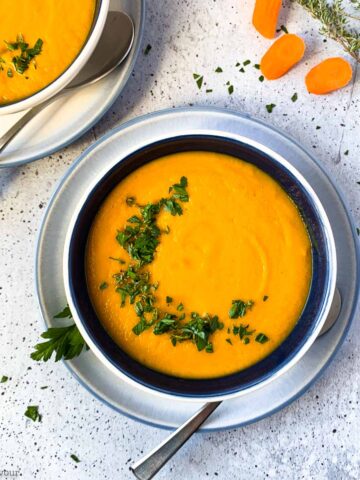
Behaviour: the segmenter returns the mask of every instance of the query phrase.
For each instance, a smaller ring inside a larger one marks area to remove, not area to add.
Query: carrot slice
[[[302,59],[305,51],[305,44],[302,38],[294,34],[285,34],[275,41],[267,51],[261,60],[260,67],[262,74],[269,80],[273,80],[281,77]]]
[[[352,68],[349,62],[340,57],[332,57],[323,61],[309,71],[305,79],[306,86],[309,93],[318,94],[325,94],[341,88],[347,85],[352,80]]]
[[[275,37],[277,23],[280,10],[282,2],[281,0],[256,0],[254,9],[252,22],[256,30],[262,35],[267,38],[271,39]]]

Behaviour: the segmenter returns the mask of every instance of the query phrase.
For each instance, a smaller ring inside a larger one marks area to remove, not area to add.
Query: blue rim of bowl
[[[79,139],[97,123],[104,116],[114,103],[125,87],[133,70],[139,54],[144,30],[145,20],[145,0],[140,0],[141,8],[141,19],[136,42],[133,47],[134,54],[123,80],[119,86],[117,92],[105,102],[103,106],[97,115],[79,131],[69,139],[53,148],[39,154],[36,154],[25,159],[2,163],[0,162],[0,168],[11,168],[27,164],[46,157],[53,154],[75,142]],[[95,143],[103,138],[101,136]],[[88,150],[86,149],[84,153]]]
[[[67,179],[80,163],[96,148],[112,136],[143,121],[174,113],[174,109],[164,109],[159,111],[149,113],[130,120],[109,131],[86,149],[74,162],[57,184],[49,200],[48,206],[44,212],[40,227],[37,235],[35,257],[35,288],[40,312],[46,328],[50,325],[46,321],[47,313],[40,300],[40,278],[39,273],[41,240],[46,226],[46,220],[59,193]],[[197,107],[180,107],[176,109],[177,112],[188,113],[194,112],[219,113],[247,119],[264,127],[278,134],[303,152],[310,158],[328,181],[337,195],[342,208],[351,229],[356,258],[356,276],[359,277],[360,265],[360,255],[354,221],[345,203],[342,192],[332,183],[327,172],[314,156],[295,139],[280,129],[268,124],[262,120],[256,119],[247,114],[223,108],[207,107],[199,106]],[[229,426],[212,428],[203,428],[198,431],[201,433],[225,431],[231,428],[239,428],[254,423],[274,414],[285,408],[298,399],[313,385],[319,380],[338,353],[351,327],[359,299],[360,285],[357,281],[354,294],[354,298],[345,328],[334,350],[318,373],[300,389],[297,393],[280,405],[264,414],[250,420]],[[69,362],[63,361],[64,365],[80,384],[97,399],[111,409],[133,420],[148,426],[165,430],[173,430],[174,427],[154,422],[131,414],[115,405],[102,396],[83,379],[78,374]]]

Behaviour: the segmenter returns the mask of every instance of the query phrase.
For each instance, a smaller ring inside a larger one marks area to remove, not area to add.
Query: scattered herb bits
[[[79,463],[80,461],[78,457],[74,454],[71,454],[70,456],[72,460],[76,463]]]
[[[199,74],[195,73],[194,72],[193,77],[199,90],[202,88],[203,82],[203,76]]]
[[[99,287],[100,290],[104,290],[108,288],[108,286],[109,286],[107,282],[106,283],[105,281],[101,283]]]
[[[144,55],[148,55],[150,52],[152,48],[153,47],[149,44],[148,43],[144,50]]]
[[[296,102],[298,99],[298,95],[296,92],[292,95],[291,100],[292,102]]]
[[[272,113],[274,109],[276,106],[275,104],[271,103],[272,104],[267,104],[266,107],[266,109],[268,113]]]
[[[269,341],[269,339],[265,334],[261,333],[260,333],[256,336],[255,341],[262,344],[263,344]]]
[[[42,417],[39,413],[38,408],[38,406],[28,406],[24,414],[25,416],[35,422],[37,422],[35,421],[41,422]]]
[[[3,375],[0,380],[0,383],[6,383],[9,379],[9,377],[5,375]]]
[[[232,305],[229,311],[229,317],[232,319],[236,319],[240,317],[244,317],[247,312],[248,309],[251,309],[254,304],[254,302],[250,300],[246,302],[242,300],[232,300]]]
[[[223,69],[219,66],[215,69],[215,73],[222,73],[223,71]]]

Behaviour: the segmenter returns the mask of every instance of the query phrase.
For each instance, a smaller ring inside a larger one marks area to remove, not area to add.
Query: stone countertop
[[[343,54],[337,44],[318,35],[318,25],[298,6],[284,8],[280,22],[291,32],[302,34],[307,44],[307,52],[303,62],[283,78],[275,82],[261,82],[253,63],[258,63],[269,42],[256,34],[250,24],[252,2],[236,0],[149,0],[143,46],[152,45],[149,55],[140,54],[133,73],[122,94],[104,118],[89,132],[73,145],[53,155],[23,167],[0,171],[0,375],[10,376],[9,382],[0,385],[0,477],[5,476],[4,470],[21,473],[24,479],[59,479],[100,480],[131,479],[129,465],[165,438],[166,432],[132,421],[109,409],[81,387],[61,363],[36,364],[28,357],[42,328],[34,287],[34,257],[36,238],[42,216],[56,184],[78,155],[92,142],[120,122],[154,110],[191,105],[211,105],[249,113],[287,131],[315,154],[330,173],[333,180],[343,192],[356,221],[359,226],[360,174],[360,81],[355,82],[339,92],[323,97],[311,96],[306,92],[303,79],[309,68],[325,57]],[[350,334],[333,363],[319,381],[301,398],[269,418],[243,428],[219,433],[197,434],[158,475],[159,479],[237,478],[254,480],[268,478],[285,479],[360,479],[360,355],[359,323],[357,318]],[[34,423],[24,417],[24,411],[29,404],[37,404],[43,417],[41,423]],[[193,78],[193,73],[203,74],[206,85],[199,91]],[[252,62],[242,74],[235,65],[248,59]],[[264,106],[271,103],[277,104],[270,115]],[[226,84],[228,80],[235,88],[230,96]],[[70,457],[72,453],[82,461],[76,464]],[[218,65],[222,67],[223,74],[213,72]],[[294,103],[291,98],[296,91],[299,99]]]

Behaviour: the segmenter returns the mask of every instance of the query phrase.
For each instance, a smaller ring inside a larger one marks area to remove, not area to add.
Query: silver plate
[[[53,102],[40,113],[21,131],[0,156],[0,168],[12,167],[31,162],[49,155],[71,144],[97,123],[111,106],[122,91],[132,71],[140,48],[145,18],[145,0],[110,0],[110,9],[125,11],[132,17],[135,27],[134,44],[127,59],[112,73],[100,81],[94,84],[80,89]],[[0,136],[12,126],[25,112],[8,115],[0,115]]]
[[[147,144],[167,138],[190,134],[212,134],[256,143],[258,148],[269,149],[283,156],[302,173],[316,192],[327,212],[334,234],[338,260],[337,286],[341,293],[343,302],[338,320],[331,330],[318,339],[302,359],[290,370],[262,388],[238,398],[224,402],[204,426],[202,430],[219,430],[231,428],[259,420],[281,409],[304,393],[322,373],[337,352],[347,333],[357,304],[359,261],[354,227],[341,197],[322,169],[311,155],[286,134],[250,117],[218,109],[197,108],[162,111],[138,118],[123,125],[104,136],[84,152],[62,179],[48,206],[39,235],[36,262],[36,283],[40,306],[46,325],[51,326],[57,325],[52,316],[64,306],[65,294],[62,273],[64,238],[69,221],[76,206],[95,179],[108,170],[123,157]],[[173,428],[184,422],[200,407],[198,403],[175,399],[169,401],[131,386],[106,369],[92,353],[88,352],[77,359],[65,363],[80,383],[102,401],[127,416],[158,427]]]

